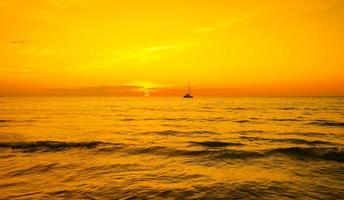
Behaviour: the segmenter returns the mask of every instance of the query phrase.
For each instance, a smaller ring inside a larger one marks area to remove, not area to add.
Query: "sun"
[[[135,90],[138,91],[142,92],[145,97],[147,97],[151,96],[151,93],[159,88],[163,87],[162,86],[157,84],[150,81],[135,81],[126,85],[137,87]]]

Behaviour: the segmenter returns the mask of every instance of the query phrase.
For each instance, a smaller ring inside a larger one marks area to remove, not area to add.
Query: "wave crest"
[[[75,148],[85,148],[89,149],[90,148],[94,148],[99,145],[103,143],[101,142],[92,141],[90,142],[71,142],[51,141],[34,141],[32,142],[1,142],[0,144],[0,148],[10,148],[14,150],[19,150],[27,152],[42,151],[61,151],[66,149]]]
[[[238,143],[227,142],[217,141],[204,141],[202,142],[190,142],[193,144],[206,147],[220,147],[237,146],[241,146],[244,144]]]
[[[267,152],[268,155],[273,154],[281,154],[285,155],[299,158],[318,159],[335,161],[342,162],[344,161],[344,152],[342,148],[309,148],[295,147],[291,147],[289,148],[279,148],[271,150]]]
[[[344,127],[344,122],[341,122],[329,120],[315,120],[315,121],[308,123],[311,125],[325,126],[338,127]]]

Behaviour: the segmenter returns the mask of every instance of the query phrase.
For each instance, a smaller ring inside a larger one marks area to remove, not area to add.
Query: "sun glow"
[[[137,89],[136,90],[143,93],[144,96],[147,97],[151,96],[151,94],[152,92],[157,90],[163,86],[147,81],[135,81],[135,82],[127,84],[129,86],[137,87]]]

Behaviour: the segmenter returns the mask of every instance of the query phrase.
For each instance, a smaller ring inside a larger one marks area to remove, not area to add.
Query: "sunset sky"
[[[344,95],[344,0],[290,0],[286,1],[266,0],[175,0],[171,1],[155,0],[27,0],[0,0],[0,96],[24,95],[97,95],[134,96],[182,96],[185,91],[185,85],[190,82],[195,96],[321,96]]]

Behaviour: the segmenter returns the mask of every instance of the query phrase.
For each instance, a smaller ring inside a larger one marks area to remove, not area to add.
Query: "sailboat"
[[[188,84],[188,92],[182,97],[187,98],[193,98],[193,96],[191,94],[190,88],[190,84]]]

